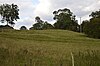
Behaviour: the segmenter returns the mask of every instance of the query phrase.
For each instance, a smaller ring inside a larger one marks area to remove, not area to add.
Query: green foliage
[[[90,37],[96,38],[100,38],[100,32],[99,34],[100,30],[100,22],[89,22],[84,26],[83,31],[85,33]]]
[[[56,20],[56,24],[55,22],[54,26],[57,30],[58,29],[66,29],[76,31],[78,29],[76,27],[78,26],[77,21],[75,19],[75,15],[73,15],[73,14],[69,9],[65,8],[66,9],[59,9],[58,11],[54,11],[53,14],[54,14],[54,18],[52,19]]]
[[[35,21],[38,22],[32,25],[34,26],[29,29],[41,30],[43,29],[43,22],[38,15],[36,18],[35,16]]]
[[[43,29],[53,29],[54,28],[50,23],[46,22],[44,22],[43,27]]]
[[[33,25],[33,29],[38,30],[42,30],[43,28],[43,23],[36,23]]]
[[[87,20],[86,20],[82,22],[81,27],[82,32],[89,32],[87,30],[89,29],[87,28],[88,26],[89,21]]]
[[[40,19],[41,18],[37,16],[35,19],[36,22],[38,22],[32,25],[34,26],[29,29],[33,29],[38,30],[48,29],[52,29],[54,27],[46,21],[45,23],[44,21]]]
[[[93,12],[88,16],[91,16],[93,18],[100,18],[100,10],[98,11]]]
[[[35,16],[35,21],[38,23],[43,23],[43,22],[38,15],[36,18]]]
[[[18,21],[16,20],[19,19],[19,15],[18,10],[19,12],[18,6],[13,4],[9,5],[10,4],[2,4],[4,5],[0,5],[0,15],[2,16],[2,20],[0,21],[5,22],[6,21],[8,26],[8,24],[14,25],[14,23],[15,25],[14,20]]]
[[[27,28],[25,26],[21,26],[20,30],[27,30]]]
[[[99,18],[100,14],[100,11],[95,11],[97,12],[93,12],[91,13],[92,19],[91,17],[90,21],[84,21],[82,24],[83,31],[86,35],[87,33],[87,36],[95,38],[99,38],[100,40],[100,16]]]

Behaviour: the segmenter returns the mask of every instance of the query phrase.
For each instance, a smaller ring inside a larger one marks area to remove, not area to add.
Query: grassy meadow
[[[71,65],[80,66],[100,66],[100,62],[99,64],[100,58],[100,39],[95,39],[86,37],[86,35],[81,33],[74,32],[65,30],[34,30],[26,31],[10,30],[11,31],[6,31],[0,32],[0,66],[73,66]],[[73,60],[72,58],[73,56]]]

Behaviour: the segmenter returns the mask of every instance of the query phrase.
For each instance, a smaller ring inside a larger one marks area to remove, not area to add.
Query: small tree
[[[14,25],[14,23],[15,25],[14,20],[18,21],[16,20],[19,19],[19,15],[18,10],[19,12],[18,6],[14,4],[8,5],[10,4],[4,4],[0,6],[0,15],[2,16],[2,20],[0,21],[5,22],[6,21],[8,26],[8,24]]]
[[[41,30],[43,29],[43,22],[38,15],[35,19],[35,21],[38,23],[35,23],[31,29],[34,28],[32,29]]]
[[[20,30],[27,30],[27,28],[25,26],[21,26]]]

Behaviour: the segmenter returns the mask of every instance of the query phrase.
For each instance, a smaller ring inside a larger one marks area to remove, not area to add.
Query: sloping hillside
[[[0,65],[3,66],[26,66],[24,65],[29,66],[31,63],[31,66],[59,66],[63,64],[63,66],[72,66],[71,63],[71,52],[72,52],[76,53],[80,51],[95,50],[100,50],[100,41],[99,39],[95,39],[86,37],[86,35],[70,31],[64,30],[35,30],[31,31],[8,31],[0,32]]]

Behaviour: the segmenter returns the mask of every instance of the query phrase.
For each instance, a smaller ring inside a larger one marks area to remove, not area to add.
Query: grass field
[[[85,37],[87,36],[83,34],[65,30],[40,30],[22,31],[18,31],[10,30],[12,31],[8,31],[0,32],[0,66],[72,66],[72,58],[71,53],[73,53],[74,60],[75,66],[96,66],[100,66],[99,64],[100,58],[100,39],[96,39]],[[87,62],[85,61],[83,60],[87,60]],[[91,65],[91,63],[95,63],[93,64]],[[91,61],[92,60],[94,61]],[[83,62],[80,62],[81,61]]]

